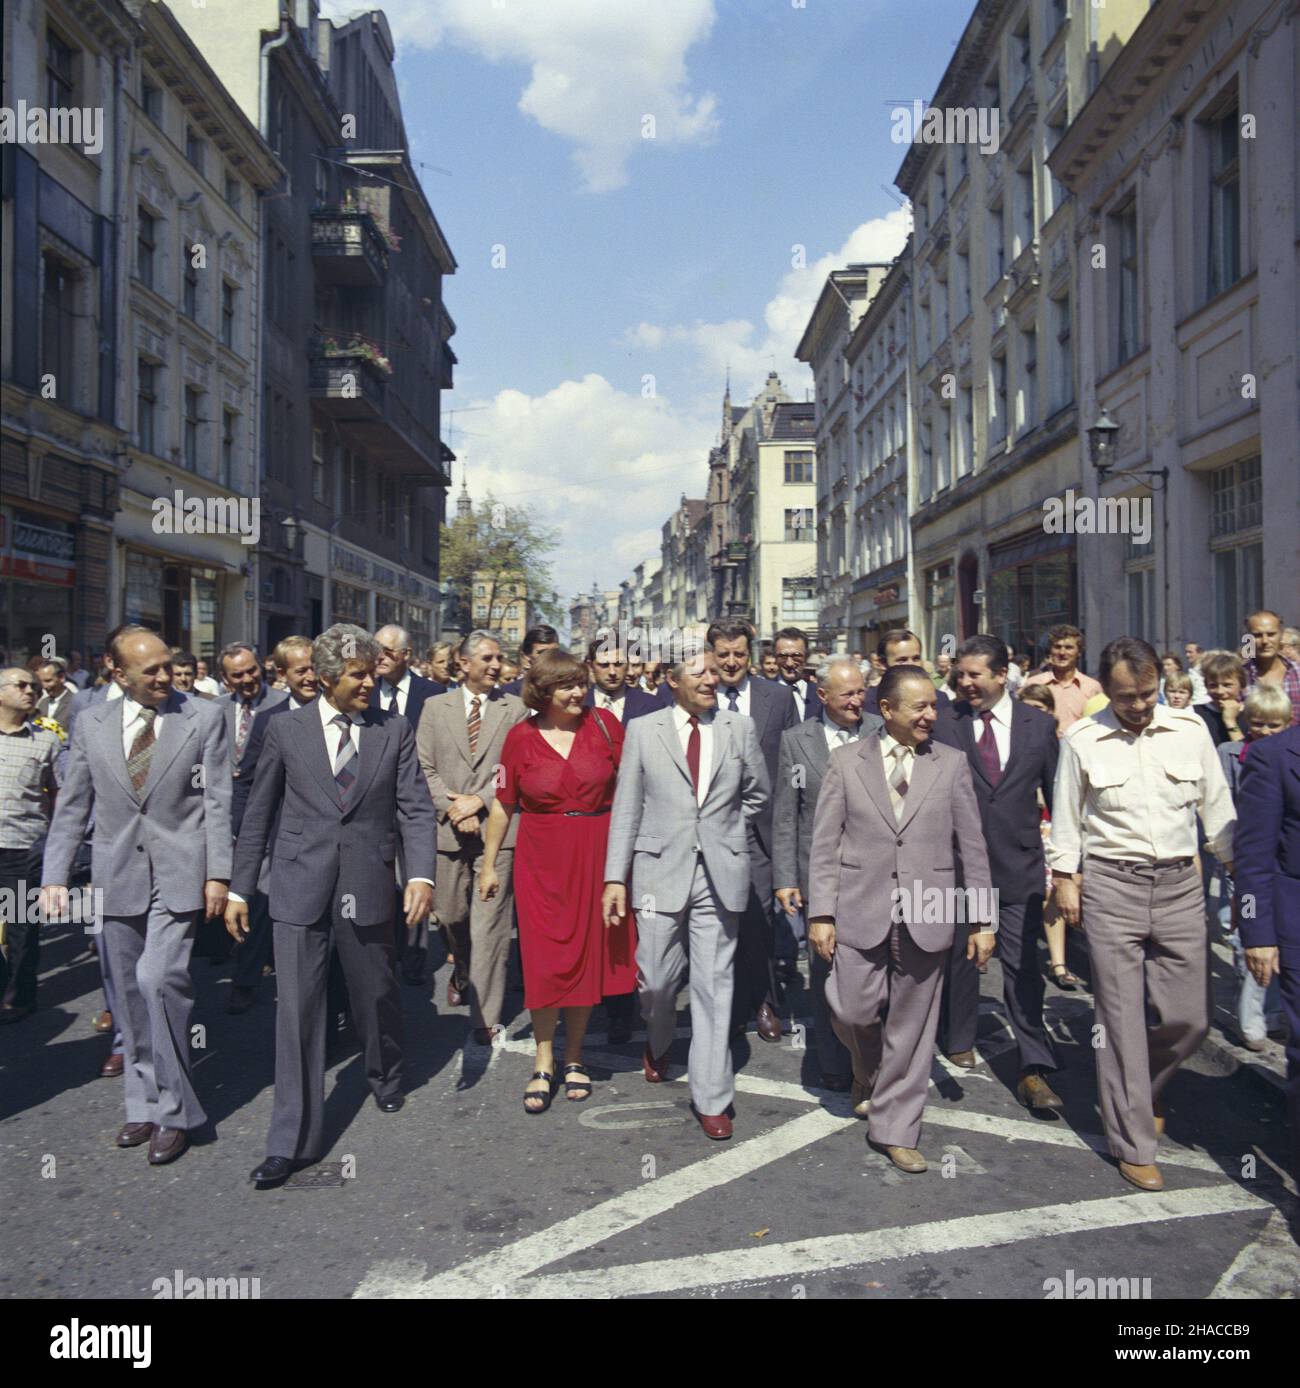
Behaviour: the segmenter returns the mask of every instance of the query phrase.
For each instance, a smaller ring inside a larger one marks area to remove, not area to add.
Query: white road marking
[[[998,1247],[1033,1239],[1197,1217],[1251,1212],[1269,1207],[1267,1202],[1233,1185],[1225,1188],[1203,1187],[1157,1194],[1133,1194],[1026,1209],[777,1244],[731,1249],[700,1255],[540,1276],[509,1287],[505,1295],[523,1298],[603,1298],[668,1294],[698,1288],[739,1287],[922,1256],[967,1249]]]
[[[428,1280],[410,1279],[410,1264],[381,1264],[372,1269],[353,1296],[358,1297],[473,1297],[510,1294],[516,1281],[539,1269],[606,1240],[695,1197],[759,1169],[850,1125],[858,1120],[839,1118],[819,1109],[789,1121],[766,1134],[739,1143],[656,1180],[652,1180],[541,1231]]]
[[[1209,1294],[1209,1299],[1296,1299],[1300,1292],[1300,1264],[1297,1260],[1295,1245],[1283,1215],[1275,1211],[1266,1224],[1258,1239],[1244,1247]]]

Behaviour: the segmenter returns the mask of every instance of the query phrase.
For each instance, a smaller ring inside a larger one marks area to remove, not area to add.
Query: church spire
[[[462,488],[457,501],[457,517],[460,518],[472,515],[472,504],[467,483],[467,467],[462,463]]]

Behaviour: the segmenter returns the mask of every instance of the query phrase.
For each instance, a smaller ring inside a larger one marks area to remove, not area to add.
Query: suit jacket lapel
[[[731,752],[731,725],[729,720],[719,718],[715,713],[713,725],[712,752],[709,785],[705,798],[705,804],[719,787],[721,769],[726,758]],[[670,728],[671,741],[677,745],[682,764],[686,764],[675,729]],[[689,766],[687,772],[689,781]]]
[[[691,774],[679,741],[671,712],[662,720],[658,729],[658,735],[663,746],[686,779],[688,786],[692,784]],[[715,715],[715,743],[717,739],[718,724]]]
[[[1001,780],[1005,781],[1012,771],[1017,760],[1025,751],[1024,743],[1028,733],[1027,725],[1031,720],[1027,710],[1013,701],[1008,753]]]
[[[110,769],[125,791],[134,799],[138,799],[129,774],[123,742],[123,727],[124,699],[119,699],[107,706],[108,710],[104,716],[96,720],[103,743],[106,761]]]
[[[334,747],[327,741],[326,730],[321,724],[319,716],[307,716],[300,718],[291,713],[279,716],[291,719],[297,732],[302,750],[309,768],[330,801],[336,808],[339,804],[338,787],[333,774],[333,761]],[[306,707],[315,710],[315,701]],[[324,698],[323,692],[317,698]]]
[[[884,774],[884,766],[880,751],[880,741],[878,736],[869,736],[860,740],[857,762],[859,775],[870,797],[891,829],[895,830],[899,827],[895,817]]]
[[[826,742],[824,727],[820,720],[806,720],[798,726],[798,734],[795,744],[804,756],[810,772],[806,778],[806,788],[812,789],[814,772],[819,783],[824,777],[829,758],[829,749]]]
[[[917,811],[937,779],[936,762],[932,744],[925,750],[917,750],[913,758],[912,772],[904,802],[902,819],[896,823],[899,833],[905,828]]]
[[[193,714],[186,703],[170,695],[161,710],[163,717],[163,725],[151,757],[148,777],[141,789],[139,798],[142,804],[160,780],[187,740],[191,730]]]
[[[992,788],[992,783],[989,779],[978,750],[974,711],[968,707],[967,711],[957,716],[958,734],[962,741],[962,746],[973,772]]]
[[[358,766],[357,777],[348,794],[347,805],[349,810],[359,804],[375,774],[376,767],[381,755],[382,747],[388,736],[388,723],[379,721],[384,716],[381,712],[368,709],[363,717],[358,740]]]
[[[502,699],[484,698],[480,714],[480,727],[476,751],[470,763],[476,768],[483,758],[504,715],[504,705]],[[468,755],[468,732],[466,723],[466,747]]]

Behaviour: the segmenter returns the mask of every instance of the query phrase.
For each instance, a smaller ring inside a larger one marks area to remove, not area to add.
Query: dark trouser
[[[775,1010],[777,997],[774,973],[775,926],[773,917],[770,866],[763,864],[754,873],[745,910],[741,913],[735,959],[735,976],[732,1006],[732,1029],[745,1025],[765,1002]]]
[[[249,934],[236,947],[233,954],[232,983],[236,986],[255,990],[261,980],[263,967],[272,961],[273,932],[267,894],[256,890],[249,899]]]
[[[423,979],[427,962],[429,932],[427,917],[414,927],[407,927],[404,905],[404,887],[395,887],[394,932],[397,959],[404,974],[412,979]]]
[[[832,968],[810,944],[808,951],[814,1032],[813,1039],[816,1058],[822,1074],[827,1079],[852,1080],[852,1057],[835,1032],[826,998],[826,984]]]
[[[327,992],[331,935],[346,978],[352,1013],[363,1048],[367,1081],[377,1098],[400,1093],[403,1031],[399,984],[394,973],[394,949],[390,921],[363,927],[343,917],[337,906],[312,927],[276,922],[274,928],[278,992],[275,1095],[267,1148],[267,1155],[314,1160],[322,1156]]]
[[[638,994],[634,991],[630,993],[603,997],[603,1004],[607,1021],[611,1025],[621,1021],[629,1030],[635,1027],[638,1014]]]
[[[39,963],[39,920],[28,918],[33,914],[28,908],[28,892],[40,885],[42,848],[39,844],[31,848],[17,849],[0,849],[0,892],[11,894],[16,908],[6,920],[5,935],[9,961],[0,952],[0,995],[4,1006],[23,1009],[35,1006]]]
[[[1059,1069],[1059,1061],[1043,1018],[1045,983],[1037,961],[1037,945],[1042,932],[1043,898],[1034,896],[1028,903],[999,906],[995,952],[1002,969],[1004,1006],[1019,1050],[1020,1069]],[[981,977],[975,962],[966,958],[967,935],[978,926],[958,926],[950,954],[942,1001],[939,1037],[942,1051],[950,1055],[975,1049]]]
[[[1300,1181],[1300,943],[1282,939],[1279,943],[1280,995],[1288,1026],[1288,1036],[1286,1044],[1287,1070],[1285,1089],[1293,1153],[1293,1175]]]

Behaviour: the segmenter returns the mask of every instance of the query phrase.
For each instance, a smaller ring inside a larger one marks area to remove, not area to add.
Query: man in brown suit
[[[906,1172],[925,1172],[927,1163],[917,1147],[929,1083],[931,1056],[938,1024],[941,986],[957,923],[979,922],[969,936],[968,955],[982,965],[990,957],[995,942],[996,905],[977,801],[965,755],[930,739],[936,716],[936,690],[928,674],[917,666],[888,668],[879,687],[880,733],[835,750],[830,756],[815,815],[810,866],[809,941],[832,968],[825,991],[834,1029],[853,1059],[855,1111],[869,1101],[868,1141]],[[956,887],[959,855],[964,888]]]
[[[483,849],[482,827],[496,791],[503,743],[510,728],[528,715],[521,699],[497,690],[502,660],[498,639],[487,631],[473,631],[466,636],[457,653],[463,680],[458,688],[424,701],[417,732],[417,751],[438,814],[434,912],[447,934],[453,969],[448,988],[448,1003],[455,1007],[468,1000],[475,1042],[489,1045],[499,1031],[513,916],[512,869],[517,817],[513,817],[495,866],[502,888],[490,901],[482,901],[474,886]]]

